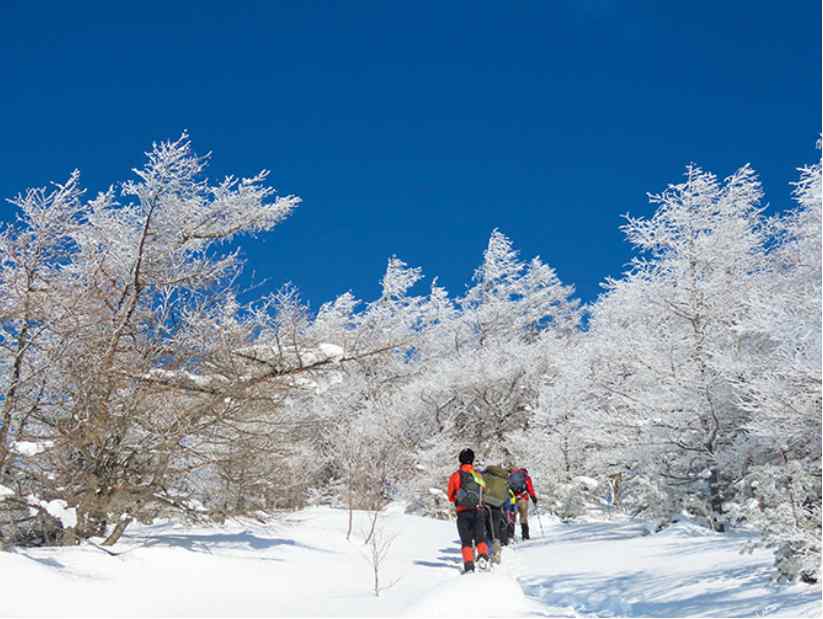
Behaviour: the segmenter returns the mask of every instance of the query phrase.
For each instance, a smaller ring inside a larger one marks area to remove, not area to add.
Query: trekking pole
[[[537,508],[535,511],[540,529],[541,531],[541,537],[545,537],[545,535],[540,514],[541,509]]]

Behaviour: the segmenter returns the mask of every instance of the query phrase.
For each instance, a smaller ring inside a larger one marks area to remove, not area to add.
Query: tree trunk
[[[374,575],[374,593],[376,597],[379,597],[380,592],[379,577],[379,569],[378,560],[375,560],[373,567]]]
[[[725,532],[725,524],[722,519],[723,513],[723,503],[720,485],[719,472],[715,465],[710,469],[709,486],[712,528],[716,531],[721,532]]]
[[[66,546],[70,546],[75,545],[79,543],[75,528],[73,527],[68,527],[63,530],[62,539],[62,545]]]
[[[351,470],[349,474],[348,485],[348,527],[346,537],[346,541],[350,540],[353,524],[353,483]]]
[[[612,497],[612,503],[614,507],[619,509],[621,505],[621,496],[620,498],[621,487],[622,473],[617,473],[609,476],[610,483],[611,487]]]
[[[379,516],[379,512],[375,507],[375,511],[372,516],[372,520],[370,530],[363,544],[367,544],[371,541],[375,531],[376,525]]]
[[[132,521],[132,517],[129,517],[120,519],[112,532],[102,544],[104,546],[113,546],[120,538],[128,526]]]

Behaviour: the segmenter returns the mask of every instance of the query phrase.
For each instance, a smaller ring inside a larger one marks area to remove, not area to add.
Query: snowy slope
[[[521,586],[528,597],[555,605],[569,605],[582,615],[644,617],[719,616],[725,617],[758,616],[821,616],[820,590],[805,585],[779,586],[770,583],[772,558],[769,552],[740,555],[742,536],[717,534],[690,523],[679,523],[655,535],[646,535],[641,523],[621,521],[565,525],[558,523],[546,528],[544,538],[527,542],[517,550],[517,567]]]
[[[398,506],[391,506],[379,524],[385,537],[396,535],[380,575],[383,583],[397,582],[377,598],[373,594],[372,572],[362,541],[368,528],[367,514],[357,514],[351,543],[345,540],[346,512],[324,508],[307,509],[275,524],[237,523],[218,529],[201,529],[164,524],[130,529],[113,557],[90,545],[0,553],[3,592],[0,596],[0,616],[62,615],[111,616],[470,616],[747,616],[757,615],[820,616],[820,591],[804,586],[780,587],[768,585],[769,554],[738,555],[739,539],[717,535],[684,523],[658,535],[644,536],[640,524],[624,521],[566,525],[543,519],[545,537],[540,537],[539,523],[532,524],[538,538],[505,551],[504,564],[488,574],[460,575],[460,558],[454,524],[405,515]]]

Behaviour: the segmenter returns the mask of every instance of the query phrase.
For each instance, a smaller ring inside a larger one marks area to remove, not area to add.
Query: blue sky
[[[594,299],[605,276],[620,274],[631,254],[618,228],[623,213],[650,213],[645,195],[679,179],[690,160],[724,177],[748,161],[761,173],[772,211],[788,207],[796,167],[817,157],[814,144],[821,129],[820,4],[817,0],[776,2],[660,2],[593,0],[556,0],[543,2],[139,2],[4,2],[0,7],[0,56],[3,60],[0,105],[0,195],[7,198],[28,186],[64,179],[75,166],[93,191],[126,177],[152,141],[175,137],[188,128],[197,152],[214,151],[210,175],[249,174],[266,167],[280,192],[302,195],[305,204],[272,233],[242,244],[251,270],[272,289],[291,280],[314,307],[350,288],[357,296],[374,297],[388,256],[394,254],[436,276],[455,295],[463,291],[495,226],[510,236],[526,258],[539,253],[587,302]],[[0,219],[11,218],[10,207],[0,210]]]

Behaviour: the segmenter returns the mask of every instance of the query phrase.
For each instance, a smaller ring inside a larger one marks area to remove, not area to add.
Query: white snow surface
[[[238,354],[265,362],[279,362],[286,360],[294,363],[295,367],[302,366],[308,366],[326,361],[338,362],[344,358],[344,349],[337,345],[329,343],[321,343],[313,348],[286,346],[279,346],[267,344],[257,344],[238,349]]]
[[[592,491],[596,489],[600,485],[597,479],[586,476],[578,476],[574,478],[575,481],[585,487],[587,490]]]
[[[623,519],[572,524],[531,516],[534,539],[504,550],[503,564],[489,573],[460,575],[460,552],[454,523],[403,514],[402,505],[392,504],[378,526],[384,535],[397,535],[381,572],[381,582],[396,584],[374,597],[371,567],[365,557],[364,535],[368,528],[368,514],[356,512],[352,540],[346,542],[347,511],[328,508],[312,508],[288,514],[275,522],[238,521],[219,528],[196,528],[167,523],[130,527],[111,556],[91,544],[65,548],[42,548],[0,552],[0,572],[4,577],[4,589],[15,595],[0,595],[0,616],[403,616],[458,617],[550,616],[554,617],[821,616],[820,589],[803,585],[779,586],[770,583],[772,555],[764,550],[746,556],[738,553],[742,536],[717,534],[684,522],[655,535],[643,535],[643,523]]]
[[[26,498],[30,506],[38,506],[43,508],[52,516],[61,522],[64,528],[71,528],[77,526],[77,517],[76,508],[69,508],[66,500],[56,499],[49,501],[39,499],[33,495],[28,495]],[[33,513],[37,513],[35,509]]]
[[[342,360],[345,356],[343,348],[337,345],[328,343],[320,343],[317,347],[321,353],[329,359],[336,361]]]
[[[43,505],[49,514],[59,520],[65,528],[72,528],[77,526],[77,519],[76,508],[69,508],[64,500],[56,499],[46,503]]]
[[[35,442],[23,441],[16,441],[11,443],[11,451],[20,455],[31,457],[43,452],[54,444],[52,441]]]

